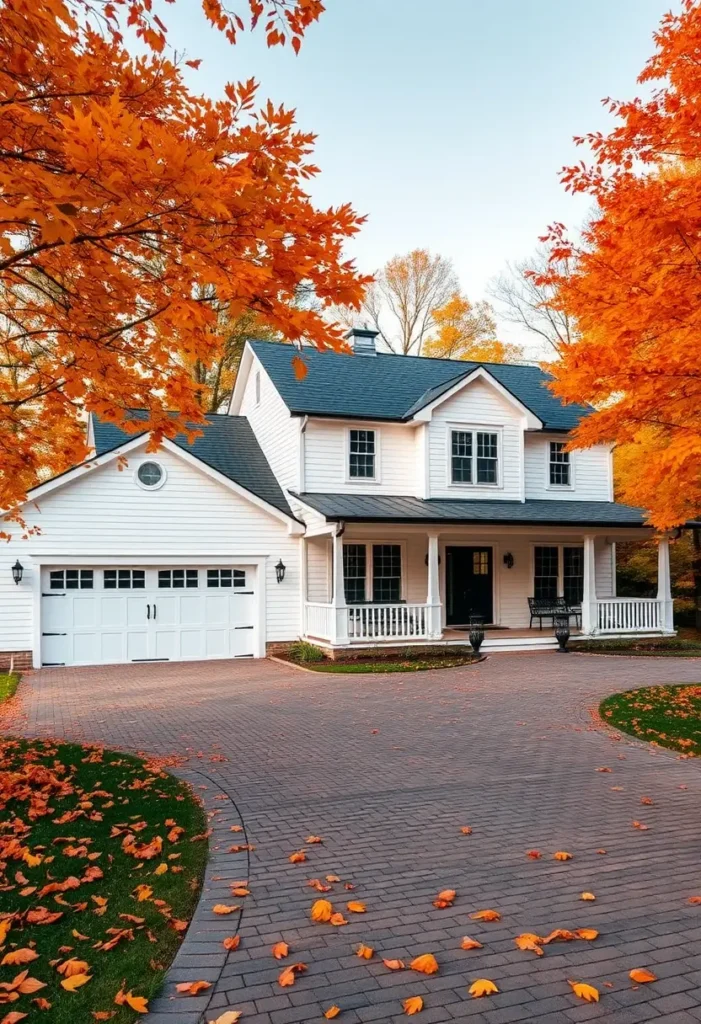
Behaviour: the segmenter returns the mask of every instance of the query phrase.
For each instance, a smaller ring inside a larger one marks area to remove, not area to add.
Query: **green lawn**
[[[692,637],[676,636],[677,637],[643,638],[621,638],[606,640],[582,641],[571,645],[571,650],[590,653],[617,655],[663,657],[701,657],[701,640],[696,636]]]
[[[329,660],[322,662],[304,663],[304,667],[318,672],[333,673],[385,673],[421,671],[434,669],[458,667],[470,664],[479,659],[472,656],[449,658],[435,658],[427,659],[413,658],[409,660],[396,661],[382,660],[374,662],[354,661],[335,661]]]
[[[135,996],[150,998],[156,993],[179,944],[198,897],[207,854],[207,840],[191,841],[206,832],[206,816],[186,785],[156,767],[125,754],[68,744],[6,740],[0,744],[0,799],[4,813],[0,825],[0,957],[0,982],[12,982],[22,971],[46,986],[29,993],[26,979],[17,1000],[0,1009],[30,1014],[29,1021],[44,1020],[53,1024],[90,1024],[95,1018],[125,1024],[140,1016],[127,1005],[114,1005],[121,986]],[[74,992],[63,989],[61,967],[71,958],[88,964],[75,972],[91,978]],[[34,951],[39,957],[12,964],[17,949]],[[47,1000],[52,1006],[43,1014],[34,999]],[[111,1015],[93,1017],[94,1011]]]
[[[633,736],[690,755],[697,756],[701,755],[701,685],[685,685],[652,686],[615,694],[605,699],[600,706],[600,712],[604,721]]]
[[[12,697],[15,693],[21,677],[17,674],[0,673],[0,704]]]

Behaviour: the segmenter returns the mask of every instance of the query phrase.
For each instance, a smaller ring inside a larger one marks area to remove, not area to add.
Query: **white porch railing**
[[[305,606],[305,634],[312,637],[325,640],[331,640],[333,636],[334,609],[332,605],[321,603],[311,603],[307,602]]]
[[[423,604],[381,604],[353,605],[337,609],[330,604],[307,602],[305,606],[305,635],[313,638],[334,641],[334,625],[342,630],[350,641],[427,639],[430,635],[429,605]]]
[[[597,600],[596,631],[600,633],[635,632],[657,632],[664,628],[662,602],[656,598],[608,598]]]
[[[429,629],[426,604],[374,604],[368,605],[351,606],[347,607],[349,639],[359,641],[381,639],[421,639],[429,637]]]

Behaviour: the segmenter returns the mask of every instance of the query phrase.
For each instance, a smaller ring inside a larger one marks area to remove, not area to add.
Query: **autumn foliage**
[[[195,93],[186,82],[182,65],[169,48],[165,28],[147,1],[7,0],[0,10],[0,180],[2,228],[0,247],[0,508],[12,509],[38,480],[61,471],[86,456],[80,414],[87,410],[123,424],[128,407],[146,408],[155,439],[172,435],[178,426],[165,412],[175,408],[185,421],[201,421],[191,367],[215,362],[222,344],[216,316],[225,308],[232,319],[249,312],[293,342],[304,336],[321,347],[339,345],[340,332],[314,310],[299,308],[294,299],[303,281],[322,303],[358,304],[364,281],[341,255],[344,243],[361,222],[349,206],[316,210],[306,191],[306,181],[318,172],[311,159],[314,136],[295,127],[294,112],[267,102],[258,110],[255,81],[229,84],[217,101]],[[204,16],[233,42],[244,28],[244,10],[254,26],[261,18],[269,46],[289,42],[298,51],[304,30],[324,11],[319,0],[240,0],[241,14],[230,14],[218,0],[203,0]],[[123,40],[127,26],[140,37],[141,55],[131,53]]]
[[[609,134],[592,133],[576,140],[593,152],[593,163],[582,162],[562,172],[567,189],[590,196],[595,211],[580,240],[571,239],[562,224],[552,226],[547,237],[552,261],[541,282],[555,288],[554,305],[575,321],[579,339],[561,351],[561,361],[553,366],[556,393],[568,401],[593,403],[597,410],[577,430],[577,444],[586,445],[602,441],[632,445],[639,469],[625,481],[623,499],[650,508],[653,522],[663,529],[695,517],[701,510],[701,305],[698,300],[701,265],[701,173],[698,114],[701,97],[701,5],[695,0],[684,0],[679,13],[665,15],[655,36],[656,49],[639,78],[640,83],[653,90],[649,98],[606,102],[617,123]]]

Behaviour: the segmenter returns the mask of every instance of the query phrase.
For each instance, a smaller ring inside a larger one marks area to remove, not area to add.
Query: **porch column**
[[[345,597],[344,582],[343,551],[343,539],[342,534],[334,534],[332,540],[333,550],[333,575],[332,610],[332,631],[331,642],[335,644],[345,644],[349,643],[347,609]]]
[[[434,639],[440,639],[442,635],[442,608],[440,599],[438,534],[430,533],[428,537],[428,560],[427,599],[427,623],[429,638]]]
[[[595,555],[595,536],[585,534],[583,552],[584,558],[583,573],[582,626],[583,634],[590,634],[596,631],[598,622],[596,598]]]
[[[667,534],[662,534],[658,539],[658,586],[657,597],[660,613],[660,627],[664,633],[674,633],[673,614],[673,604],[671,592],[671,579],[669,545],[669,539]]]

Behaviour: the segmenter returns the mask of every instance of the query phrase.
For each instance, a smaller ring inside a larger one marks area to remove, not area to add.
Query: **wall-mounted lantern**
[[[510,552],[506,552],[503,557],[503,562],[505,566],[509,569],[513,568],[514,562],[514,555]]]
[[[286,567],[281,558],[275,567],[277,583],[281,583],[284,579],[286,570]]]
[[[17,558],[15,563],[12,567],[12,576],[15,584],[19,584],[21,582],[23,575],[23,567]]]

